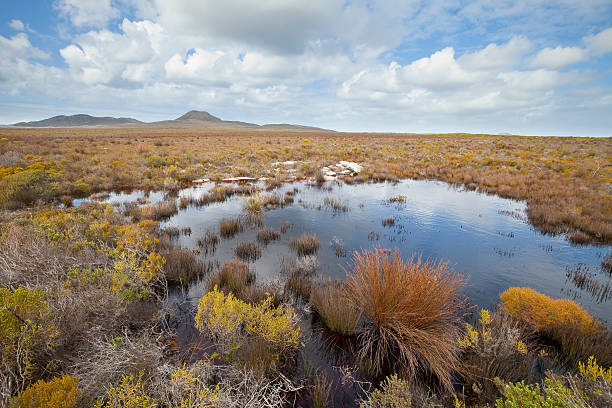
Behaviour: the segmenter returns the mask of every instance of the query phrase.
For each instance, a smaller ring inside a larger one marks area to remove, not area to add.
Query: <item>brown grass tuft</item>
[[[310,298],[314,308],[330,330],[336,333],[348,336],[354,335],[357,331],[359,322],[361,315],[361,311],[355,307],[353,303],[347,301],[346,291],[340,282],[327,282],[320,285],[312,287]]]
[[[220,269],[217,273],[209,276],[206,282],[206,289],[210,292],[216,285],[219,290],[225,293],[231,292],[239,297],[242,292],[255,281],[255,275],[246,264],[236,259],[236,260],[227,261]]]
[[[358,357],[365,367],[375,374],[398,370],[405,378],[432,377],[446,390],[452,390],[452,373],[461,368],[457,338],[460,332],[461,311],[465,304],[460,300],[460,291],[465,281],[461,275],[453,273],[446,262],[423,261],[413,256],[408,262],[404,262],[398,249],[392,254],[378,250],[372,251],[354,252],[353,270],[347,273],[347,296],[356,308],[362,309],[367,322],[366,328],[359,335]]]
[[[304,234],[290,241],[289,248],[297,252],[299,256],[311,255],[317,252],[319,248],[320,244],[318,238],[314,235]]]
[[[235,248],[235,253],[238,258],[244,261],[251,262],[255,261],[261,257],[261,250],[256,244],[249,242],[239,242]]]
[[[231,219],[225,218],[220,220],[219,228],[221,237],[226,238],[230,238],[234,236],[240,232],[244,229],[244,227],[240,218],[233,218]]]
[[[279,240],[281,235],[278,231],[272,228],[266,227],[257,232],[257,240],[262,243],[266,245],[272,241],[277,240]]]

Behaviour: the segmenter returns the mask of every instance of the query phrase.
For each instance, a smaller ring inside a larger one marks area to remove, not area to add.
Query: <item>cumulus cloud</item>
[[[595,35],[591,35],[584,38],[584,42],[585,42],[589,51],[596,55],[601,55],[612,52],[612,27],[611,27]]]
[[[68,18],[74,26],[81,27],[105,27],[109,20],[119,17],[119,11],[111,5],[111,0],[57,0],[55,4],[61,13]]]
[[[506,123],[536,123],[577,105],[594,111],[612,107],[610,92],[593,84],[597,68],[567,70],[571,65],[611,51],[612,28],[583,38],[581,45],[576,45],[588,30],[557,18],[565,15],[570,22],[588,18],[593,27],[603,27],[599,19],[606,1],[594,0],[585,5],[563,0],[545,14],[548,7],[544,0],[513,0],[495,4],[480,0],[463,5],[445,0],[426,2],[420,0],[398,1],[338,0],[267,0],[256,5],[246,0],[55,0],[56,9],[73,25],[66,30],[68,43],[57,50],[67,67],[40,64],[50,54],[33,46],[25,33],[0,38],[0,87],[7,92],[53,96],[77,106],[117,106],[118,114],[125,115],[135,106],[162,111],[196,108],[209,109],[223,117],[242,120],[300,122],[342,129],[365,130],[426,130],[427,124],[447,123],[450,130],[470,130],[461,124]],[[586,30],[573,35],[574,44],[549,39],[549,31],[558,26],[565,30]],[[593,90],[599,105],[586,107],[583,100],[586,90]],[[524,18],[533,23],[517,25],[516,18]],[[9,23],[16,31],[26,24]],[[504,125],[503,131],[519,131]]]
[[[14,30],[18,31],[22,31],[26,28],[25,27],[24,23],[20,20],[16,19],[12,19],[9,23],[9,26]]]
[[[531,62],[531,66],[553,69],[557,69],[583,61],[588,58],[588,53],[584,49],[577,47],[564,47],[558,46],[555,48],[546,48],[542,50],[535,56]]]

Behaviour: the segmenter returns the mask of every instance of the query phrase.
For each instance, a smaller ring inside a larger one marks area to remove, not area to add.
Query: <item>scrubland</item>
[[[191,130],[122,129],[0,129],[0,407],[242,407],[335,406],[335,389],[350,386],[354,391],[353,407],[607,407],[612,405],[612,333],[572,300],[551,298],[528,288],[510,288],[501,294],[496,309],[473,311],[462,294],[465,279],[442,260],[429,260],[387,249],[350,253],[344,281],[317,280],[319,240],[315,234],[298,235],[288,244],[298,259],[281,267],[282,281],[263,285],[247,264],[292,227],[288,222],[278,230],[261,224],[261,212],[292,203],[293,194],[278,195],[247,186],[236,188],[219,186],[203,197],[165,200],[158,204],[114,206],[92,202],[72,208],[72,199],[115,189],[159,189],[174,192],[200,178],[221,179],[231,176],[266,178],[268,191],[289,180],[321,176],[320,168],[346,159],[363,165],[363,171],[344,182],[395,180],[401,178],[436,179],[528,202],[528,220],[545,233],[564,233],[576,243],[612,244],[612,140],[516,137],[477,135],[380,135],[295,132],[198,132]],[[198,242],[197,250],[177,247],[172,238],[182,232],[159,224],[183,205],[207,205],[237,194],[245,196],[244,216],[222,219],[217,231],[208,231]],[[177,349],[168,292],[203,279],[205,290],[190,318],[206,348],[187,352]],[[309,336],[302,328],[311,321],[319,321],[334,348],[343,348],[354,357],[350,367],[313,367],[305,351]],[[236,259],[219,266],[202,261],[199,252],[214,252],[220,240],[230,239],[245,228],[257,228],[256,242],[239,242],[235,248]],[[345,211],[342,201],[330,198],[324,204],[334,211]],[[274,163],[293,160],[291,167]]]

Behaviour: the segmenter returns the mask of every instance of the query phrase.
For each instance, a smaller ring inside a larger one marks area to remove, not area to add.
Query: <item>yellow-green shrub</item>
[[[46,382],[41,380],[30,386],[24,391],[16,397],[11,407],[14,408],[71,408],[76,405],[79,391],[77,387],[79,380],[68,375],[54,378]]]
[[[497,400],[495,404],[495,408],[523,408],[532,407],[536,408],[540,407],[545,408],[569,408],[584,407],[582,396],[567,388],[560,379],[556,379],[546,378],[542,387],[537,384],[533,385],[526,384],[522,381],[514,384],[505,384],[503,392],[505,397]]]
[[[512,287],[501,294],[502,310],[514,317],[525,322],[538,332],[555,341],[560,347],[566,358],[574,362],[584,359],[593,354],[607,364],[612,364],[612,349],[608,346],[612,338],[612,333],[600,322],[595,319],[586,311],[574,301],[566,299],[553,299],[532,289]]]
[[[123,375],[120,384],[116,386],[111,386],[104,397],[97,400],[93,408],[156,408],[158,405],[155,400],[146,394],[142,382],[143,373],[141,371],[136,379],[133,375]]]
[[[244,360],[241,352],[257,350],[264,354],[271,364],[276,363],[283,354],[297,349],[300,344],[300,328],[295,326],[295,316],[292,308],[282,306],[274,307],[272,303],[273,299],[269,297],[257,304],[250,304],[238,299],[231,293],[226,294],[215,288],[200,299],[195,320],[196,327],[202,331],[206,330],[213,336],[222,354],[231,359],[235,357],[240,360]]]
[[[535,329],[539,331],[546,330],[557,327],[570,327],[577,328],[586,334],[589,334],[600,330],[601,325],[579,305],[573,301],[568,299],[555,299],[529,288],[511,287],[501,294],[500,298],[503,304],[503,310],[512,316],[528,323]]]
[[[50,314],[50,310],[45,298],[45,293],[39,288],[32,290],[20,287],[13,291],[7,288],[0,288],[0,345],[2,370],[11,373],[19,372],[15,380],[22,382],[29,380],[32,374],[38,369],[36,356],[44,354],[52,349],[57,333],[56,329],[46,324]]]
[[[408,408],[412,406],[412,397],[408,381],[399,378],[397,375],[393,374],[393,375],[386,377],[379,388],[374,390],[367,400],[360,404],[360,408]]]

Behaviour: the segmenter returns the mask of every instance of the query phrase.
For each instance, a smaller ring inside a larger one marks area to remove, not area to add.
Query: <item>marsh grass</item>
[[[249,269],[248,265],[238,260],[232,260],[224,263],[217,273],[211,275],[207,278],[205,286],[208,292],[216,287],[221,291],[227,294],[227,293],[232,292],[238,297],[240,297],[246,288],[255,282],[255,274]]]
[[[212,254],[216,251],[216,248],[219,242],[219,238],[217,234],[209,230],[207,230],[203,237],[198,239],[197,243],[201,250],[203,250],[205,255]]]
[[[330,407],[333,402],[332,397],[332,390],[333,382],[330,380],[325,372],[320,372],[314,380],[311,393],[314,408],[325,408]]]
[[[237,244],[234,251],[236,256],[240,259],[244,261],[251,262],[255,261],[261,257],[261,249],[255,244],[251,242],[245,242],[241,242]]]
[[[278,231],[274,229],[269,227],[265,227],[257,232],[257,240],[265,245],[266,245],[273,241],[278,240],[279,240],[281,235]]]
[[[363,367],[376,375],[390,371],[400,372],[404,378],[434,378],[443,389],[452,390],[452,374],[461,368],[457,340],[465,304],[461,299],[461,291],[465,279],[451,270],[446,262],[423,261],[413,255],[406,263],[397,249],[393,254],[382,250],[354,252],[352,270],[347,271],[347,296],[355,308],[362,310],[366,325],[359,333],[359,345],[357,356]]]
[[[219,226],[220,234],[222,238],[230,238],[243,231],[244,226],[240,218],[224,218],[220,220]]]
[[[178,210],[175,200],[168,200],[166,201],[162,201],[158,203],[144,206],[140,208],[140,218],[143,219],[161,220],[168,219],[172,216],[176,214]]]
[[[383,219],[382,222],[383,227],[390,227],[394,225],[396,220],[395,217],[390,217]]]
[[[315,254],[318,250],[320,245],[319,241],[316,235],[304,234],[291,240],[289,244],[290,249],[296,252],[299,256],[303,256]]]
[[[348,205],[345,204],[337,198],[332,196],[326,196],[323,200],[323,205],[328,208],[332,209],[334,213],[339,212],[347,212],[349,209]]]
[[[310,298],[315,310],[331,331],[343,335],[350,336],[356,334],[361,316],[361,311],[355,305],[348,301],[345,289],[341,282],[334,282],[330,281],[312,287]]]
[[[192,251],[179,247],[173,247],[172,249],[162,252],[162,256],[165,258],[164,271],[167,282],[175,284],[186,285],[190,282],[203,276],[208,270],[207,265],[197,258]]]

